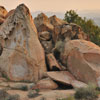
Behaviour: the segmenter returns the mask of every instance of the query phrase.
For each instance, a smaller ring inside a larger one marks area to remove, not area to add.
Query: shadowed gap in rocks
[[[73,86],[69,84],[66,85],[66,84],[56,81],[53,82],[57,83],[59,91],[61,89],[66,90],[67,89],[68,90],[73,89]]]

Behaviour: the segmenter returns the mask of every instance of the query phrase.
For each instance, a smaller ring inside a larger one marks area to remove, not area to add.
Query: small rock
[[[50,32],[46,31],[42,31],[44,32],[40,32],[39,35],[40,40],[42,40],[46,41],[50,40],[51,37]]]
[[[43,79],[38,82],[37,83],[33,88],[34,89],[38,89],[39,90],[43,89],[46,90],[44,89],[48,90],[52,90],[58,88],[58,86],[53,80],[49,78],[44,78],[46,79]]]

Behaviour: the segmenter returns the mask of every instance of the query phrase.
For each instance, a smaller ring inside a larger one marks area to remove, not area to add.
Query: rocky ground
[[[44,13],[39,14],[36,18],[33,19],[29,10],[23,3],[16,8],[8,12],[7,11],[3,6],[0,6],[0,90],[0,94],[3,99],[0,99],[1,100],[6,100],[2,97],[2,93],[5,98],[10,98],[9,100],[56,100],[60,98],[66,98],[70,95],[74,95],[75,91],[76,88],[85,87],[87,87],[88,83],[92,83],[100,87],[100,47],[89,41],[89,36],[84,33],[81,28],[81,27],[73,23],[68,23],[56,17],[55,15],[48,18]]]

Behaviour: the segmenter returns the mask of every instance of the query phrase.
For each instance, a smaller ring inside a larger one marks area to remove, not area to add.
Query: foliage
[[[76,90],[75,97],[76,100],[97,100],[99,93],[99,91],[97,91],[95,86],[89,86],[85,88],[80,88]]]
[[[39,95],[37,91],[36,90],[32,90],[28,92],[28,96],[29,98],[33,98]]]
[[[75,23],[81,26],[84,32],[89,36],[91,41],[98,45],[100,45],[100,27],[95,24],[93,20],[89,19],[84,18],[86,17],[83,18],[78,15],[74,10],[69,10],[71,11],[67,11],[65,14],[65,16],[64,20],[70,23]]]
[[[55,99],[58,100],[67,100],[67,98],[58,98],[60,99]]]
[[[3,100],[20,100],[20,96],[16,94],[17,95],[13,95],[9,96]]]
[[[67,98],[60,98],[56,100],[75,100],[74,97],[75,96],[70,96]]]
[[[75,96],[70,96],[66,99],[69,100],[75,100],[74,97]]]

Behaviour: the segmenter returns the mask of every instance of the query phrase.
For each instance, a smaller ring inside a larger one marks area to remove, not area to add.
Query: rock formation
[[[29,90],[33,89],[32,91],[33,95],[37,92],[34,89],[42,91],[43,90],[53,90],[55,89],[59,91],[58,89],[72,89],[76,88],[85,87],[90,83],[97,84],[100,88],[100,60],[99,62],[100,56],[100,47],[89,41],[86,40],[88,40],[88,36],[84,33],[80,26],[77,25],[73,23],[69,23],[63,20],[58,18],[54,15],[55,16],[48,17],[43,13],[39,14],[36,18],[33,19],[28,8],[23,4],[22,4],[17,7],[17,8],[12,10],[8,12],[6,10],[4,7],[0,6],[0,86],[6,87],[12,89],[22,89],[18,91],[18,92],[25,89]],[[30,100],[25,97],[25,99],[20,99],[23,100]],[[56,99],[52,99],[50,100],[54,100]],[[35,91],[34,93],[33,92],[33,90]],[[30,82],[32,83],[27,83]]]
[[[44,51],[38,39],[37,31],[33,21],[32,16],[31,16],[28,8],[23,4],[21,5],[20,5],[15,9],[14,13],[9,16],[1,26],[0,29],[0,39],[2,44],[5,48],[2,55],[0,57],[0,68],[6,73],[4,73],[10,80],[15,81],[31,81],[35,82],[42,78],[44,73],[45,71],[46,73],[45,56]]]
[[[54,72],[47,72],[47,75],[52,79],[56,81],[61,84],[63,84],[61,86],[63,87],[64,84],[65,88],[67,85],[67,88],[71,87],[71,86],[75,88],[85,87],[88,86],[84,83],[80,81],[75,80],[75,78],[67,71],[56,71]]]
[[[34,22],[37,28],[38,32],[47,31],[45,30],[52,31],[53,31],[54,26],[53,28],[53,26],[50,22],[47,16],[43,13],[39,14],[34,20]]]
[[[76,79],[86,83],[91,83],[98,84],[99,87],[100,85],[100,60],[99,62],[100,56],[100,47],[88,41],[82,40],[72,40],[66,43],[65,44],[63,51],[62,53],[61,51],[60,57],[62,62],[75,77]]]

